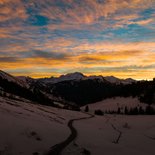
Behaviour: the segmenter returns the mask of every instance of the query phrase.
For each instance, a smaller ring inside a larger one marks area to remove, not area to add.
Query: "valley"
[[[111,81],[107,81],[108,78],[92,76],[86,77],[79,73],[75,73],[61,76],[60,78],[56,78],[53,83],[53,78],[45,79],[33,79],[29,77],[16,77],[2,71],[0,73],[0,120],[1,124],[0,131],[0,155],[74,155],[99,155],[103,154],[110,155],[116,154],[121,155],[130,155],[134,154],[149,155],[154,155],[155,133],[155,117],[154,112],[155,106],[154,101],[154,81],[136,81],[130,79],[128,83],[116,78]]]

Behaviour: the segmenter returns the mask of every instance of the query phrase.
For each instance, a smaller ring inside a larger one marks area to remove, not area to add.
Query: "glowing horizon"
[[[75,72],[81,72],[86,75],[91,75],[114,76],[120,78],[131,78],[140,80],[143,79],[151,79],[155,77],[155,0],[69,0],[18,0],[0,0],[0,69],[16,76],[28,76],[36,78],[43,77],[57,76],[68,73]]]

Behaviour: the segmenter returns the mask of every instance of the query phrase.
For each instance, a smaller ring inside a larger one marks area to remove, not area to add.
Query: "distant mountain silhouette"
[[[51,100],[46,97],[39,89],[35,88],[32,91],[31,86],[36,81],[32,79],[31,83],[28,83],[30,84],[24,82],[19,78],[13,76],[0,70],[0,95],[6,97],[12,98],[13,99],[17,99],[19,100],[24,98],[25,99],[42,104],[51,105],[53,104]]]
[[[119,83],[126,84],[130,84],[134,82],[136,82],[136,80],[130,78],[126,79],[120,79],[113,76],[106,76],[104,77],[100,75],[98,76],[86,76],[83,74],[79,72],[73,72],[75,73],[70,73],[63,75],[59,76],[59,77],[43,78],[37,79],[40,81],[46,83],[57,83],[65,81],[76,80],[84,80],[93,79],[91,80],[96,79],[100,79],[102,81],[107,81],[111,83],[121,84]]]
[[[140,101],[150,104],[155,104],[155,80],[151,81],[137,81],[129,78],[127,79],[121,79],[111,76],[104,77],[102,76],[86,76],[79,72],[71,73],[55,78],[56,77],[47,78],[35,79],[28,77],[15,77],[7,73],[0,71],[0,94],[4,96],[9,96],[8,94],[21,97],[29,100],[43,104],[54,106],[53,102],[59,102],[65,105],[75,105],[79,106],[99,101],[107,98],[119,96],[124,97],[130,97],[128,96],[138,97]]]

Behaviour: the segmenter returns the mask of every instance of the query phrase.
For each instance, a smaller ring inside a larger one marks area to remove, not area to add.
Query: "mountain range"
[[[136,80],[130,78],[126,79],[120,79],[116,77],[112,76],[106,76],[104,77],[100,75],[101,76],[86,76],[83,74],[79,72],[73,72],[75,73],[70,73],[63,75],[60,76],[56,78],[57,77],[46,78],[42,78],[37,80],[44,82],[45,83],[56,83],[64,81],[75,80],[86,80],[90,79],[94,80],[97,79],[102,81],[106,81],[112,83],[121,84],[119,83],[125,84],[129,84],[133,82],[136,82]]]
[[[149,103],[149,104],[154,103],[155,89],[154,81],[137,81],[131,78],[125,79],[120,79],[113,76],[105,76],[107,77],[99,76],[86,76],[79,72],[71,73],[57,77],[44,78],[34,79],[30,77],[20,76],[16,77],[9,74],[3,71],[0,71],[0,95],[2,96],[9,97],[20,100],[27,99],[37,103],[54,106],[60,106],[60,103],[66,106],[70,106],[74,107],[79,106],[98,101],[108,98],[119,96],[124,96],[122,97],[131,96],[135,96],[139,97],[139,99]],[[147,96],[150,96],[148,100]]]

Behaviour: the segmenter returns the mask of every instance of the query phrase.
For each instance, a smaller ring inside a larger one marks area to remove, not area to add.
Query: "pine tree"
[[[121,112],[120,106],[119,108],[118,106],[117,114],[120,114]]]
[[[89,112],[89,107],[88,104],[85,108],[85,112]]]
[[[129,114],[128,108],[125,106],[124,114],[127,114],[125,115]]]

